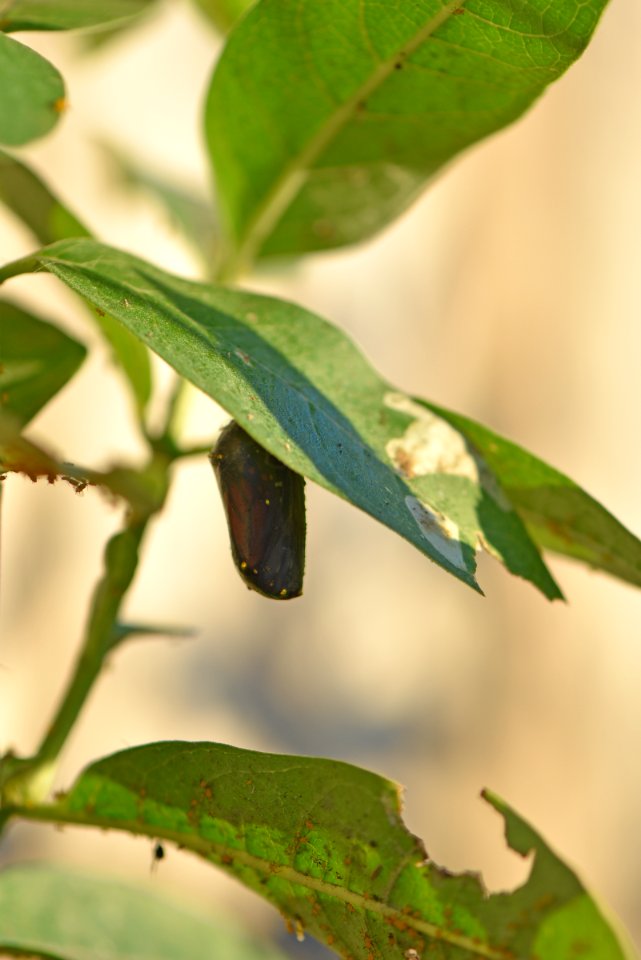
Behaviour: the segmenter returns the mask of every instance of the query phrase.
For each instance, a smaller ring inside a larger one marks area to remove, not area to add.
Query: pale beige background
[[[481,868],[491,889],[522,879],[524,866],[505,851],[498,819],[477,796],[484,785],[500,793],[534,824],[641,941],[641,592],[566,562],[550,560],[570,603],[552,605],[484,557],[478,573],[488,598],[480,599],[375,522],[313,486],[308,486],[309,547],[305,597],[290,604],[273,604],[245,590],[232,567],[218,493],[204,459],[180,468],[167,511],[155,525],[127,609],[129,618],[194,625],[194,640],[134,642],[117,654],[91,699],[62,763],[58,784],[63,787],[91,757],[155,739],[211,739],[257,749],[336,756],[374,768],[406,785],[406,819],[436,860],[453,869]],[[251,286],[287,295],[344,326],[391,382],[482,420],[570,474],[639,534],[641,277],[641,10],[637,0],[613,0],[584,59],[518,124],[460,159],[412,211],[377,240],[355,251],[310,259],[295,269],[249,279]],[[113,185],[93,141],[105,137],[188,185],[206,189],[207,173],[200,142],[200,109],[218,41],[187,3],[168,1],[153,20],[91,58],[82,58],[72,37],[29,35],[28,40],[60,66],[68,80],[71,109],[56,132],[24,154],[103,239],[193,276],[197,267],[157,204]],[[86,599],[100,567],[101,549],[119,514],[92,489],[83,494],[11,477],[5,483],[0,620],[0,748],[33,749],[78,649]],[[237,884],[174,851],[150,879],[150,844],[121,837],[16,825],[0,855],[5,861],[48,856],[113,869],[223,911],[258,930],[280,929],[280,919]],[[30,432],[69,460],[96,465],[140,457],[122,389],[99,345],[79,376],[34,422]],[[91,345],[97,342],[71,297],[49,277],[13,280],[8,292],[38,306]],[[31,250],[31,239],[8,217],[0,220],[0,257],[4,262]],[[212,437],[224,416],[203,398],[196,398],[189,423],[193,436]]]

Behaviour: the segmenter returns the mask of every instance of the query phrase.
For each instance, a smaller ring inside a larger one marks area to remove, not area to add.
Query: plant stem
[[[0,284],[6,280],[19,275],[36,272],[40,269],[39,261],[37,256],[31,255],[20,259],[0,266]]]
[[[104,572],[95,589],[90,607],[83,645],[66,689],[54,716],[35,755],[26,759],[9,755],[4,758],[4,774],[0,777],[3,803],[31,805],[42,801],[49,792],[59,756],[101,670],[108,655],[131,632],[123,631],[119,622],[121,605],[136,573],[141,543],[151,518],[163,507],[169,483],[169,472],[173,458],[162,451],[154,450],[147,466],[137,475],[136,498],[130,501],[129,513],[124,525],[106,544],[104,559]]]
[[[137,567],[140,544],[150,517],[127,526],[111,538],[105,550],[105,571],[94,592],[83,647],[78,657],[74,671],[55,715],[34,758],[35,763],[39,766],[48,766],[56,761],[102,667],[105,659],[115,642],[115,629],[121,604],[134,576]]]
[[[84,641],[69,682],[54,716],[35,755],[28,758],[12,758],[7,765],[9,773],[3,786],[4,801],[9,804],[18,803],[31,804],[41,802],[49,791],[60,754],[110,651],[118,641],[117,623],[121,604],[134,576],[137,567],[140,543],[153,513],[129,522],[108,541],[105,551],[105,570],[94,591]]]

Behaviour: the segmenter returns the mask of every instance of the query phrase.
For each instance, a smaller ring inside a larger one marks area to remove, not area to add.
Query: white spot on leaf
[[[385,450],[399,473],[409,478],[439,473],[465,477],[481,487],[503,511],[510,512],[513,508],[494,475],[481,457],[472,453],[462,435],[443,419],[403,394],[390,392],[385,395],[384,402],[386,406],[415,418],[406,429],[402,437],[389,439]]]
[[[248,366],[252,366],[251,360],[248,354],[238,348],[234,349],[234,353],[244,364]]]
[[[459,541],[459,530],[457,525],[451,520],[437,513],[413,496],[406,496],[405,504],[416,522],[424,538],[452,565],[462,570],[467,570],[463,553],[462,545]]]
[[[444,420],[403,394],[389,392],[384,398],[385,405],[415,418],[406,429],[402,437],[391,439],[386,446],[386,452],[398,471],[409,478],[435,473],[446,473],[466,477],[475,483],[479,483],[479,472],[476,461],[468,451],[464,438]]]

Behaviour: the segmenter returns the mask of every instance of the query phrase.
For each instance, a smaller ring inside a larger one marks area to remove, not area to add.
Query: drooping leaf
[[[40,477],[48,478],[49,482],[54,482],[57,477],[63,474],[63,467],[52,454],[22,436],[20,418],[5,412],[0,415],[0,473],[11,472],[21,473],[35,481]]]
[[[0,301],[0,416],[9,415],[22,428],[75,374],[86,354],[86,348],[54,325],[36,317],[15,305],[5,301]]]
[[[502,488],[525,523],[533,539],[541,547],[583,562],[637,586],[641,586],[641,552],[639,540],[600,504],[570,479],[523,449],[470,419],[430,405],[431,409],[460,431],[479,453],[500,481]]]
[[[222,32],[227,32],[236,22],[257,0],[194,0],[196,5],[211,21],[218,30]]]
[[[517,119],[547,87],[574,62],[586,45],[608,0],[421,0],[323,0],[260,0],[232,33],[212,79],[206,107],[205,127],[228,243],[227,268],[242,266],[260,256],[300,254],[362,241],[384,227],[408,207],[435,172],[464,148]]]
[[[191,382],[218,401],[265,448],[293,469],[349,500],[396,531],[454,575],[474,586],[474,553],[480,544],[500,559],[511,572],[529,579],[550,598],[561,596],[521,518],[533,523],[532,513],[525,512],[525,498],[538,503],[538,520],[533,529],[548,526],[556,530],[562,501],[551,504],[549,518],[545,513],[549,478],[562,476],[530,455],[519,461],[519,470],[532,469],[530,490],[520,493],[508,455],[495,456],[493,434],[478,426],[478,441],[471,421],[398,392],[375,372],[348,338],[326,321],[293,304],[267,297],[179,279],[137,258],[89,240],[67,240],[0,270],[0,279],[44,267],[101,309],[109,311]],[[564,551],[640,585],[641,543],[586,494],[564,477],[563,537],[572,548]],[[582,512],[569,515],[569,488],[581,494]],[[579,548],[590,531],[590,555]],[[502,440],[505,452],[519,449]],[[620,547],[625,556],[613,558]]]
[[[32,232],[43,245],[71,237],[90,237],[89,231],[73,213],[57,198],[46,184],[24,163],[0,150],[0,199]],[[151,368],[148,352],[140,340],[106,314],[92,310],[90,315],[111,348],[114,363],[120,367],[131,389],[138,414],[142,417],[150,398],[152,389]]]
[[[66,105],[64,83],[58,70],[48,61],[27,46],[0,33],[0,143],[12,146],[18,146],[45,135],[54,127]]]
[[[293,930],[308,933],[354,960],[391,960],[428,956],[451,960],[479,957],[488,960],[551,960],[579,956],[595,960],[623,960],[624,954],[615,934],[582,884],[526,822],[493,795],[485,798],[504,816],[508,845],[521,855],[534,854],[529,880],[512,893],[488,895],[476,874],[452,875],[427,859],[423,845],[403,824],[398,786],[366,770],[332,760],[256,753],[218,744],[167,742],[125,750],[89,766],[57,805],[19,812],[28,817],[118,829],[174,842],[221,867],[272,903],[288,918]]]
[[[115,498],[122,498],[129,506],[130,517],[146,517],[160,510],[167,492],[167,466],[162,457],[152,456],[145,467],[139,468],[115,466],[106,471],[95,470],[82,465],[60,460],[54,453],[24,436],[20,419],[9,413],[3,413],[0,417],[0,473],[10,472],[21,473],[34,481],[43,478],[54,484],[58,479],[67,482],[78,493],[82,493],[88,486],[104,488]],[[113,631],[113,644],[119,643],[129,636],[148,634],[152,629],[155,633],[171,636],[183,635],[181,628],[142,625],[138,624],[117,623]]]
[[[177,278],[135,257],[90,240],[65,240],[0,271],[0,279],[39,268],[53,273],[95,306],[121,321],[182,375],[224,406],[253,438],[293,470],[309,477],[383,522],[452,574],[476,589],[475,554],[480,542],[512,572],[532,581],[550,599],[562,595],[524,526],[482,459],[469,453],[463,437],[448,424],[391,387],[371,367],[351,341],[328,322],[289,302]]]
[[[41,243],[46,244],[70,237],[81,237],[90,235],[88,230],[77,218],[24,163],[0,150],[0,201],[24,223]]]
[[[0,28],[6,32],[29,30],[63,30],[96,26],[130,18],[139,14],[154,0],[54,0],[0,0]]]
[[[226,923],[144,887],[106,877],[43,863],[30,863],[6,867],[0,874],[0,951],[19,951],[21,955],[57,957],[63,960],[171,960],[267,960],[283,960],[282,954],[267,945],[252,941]]]

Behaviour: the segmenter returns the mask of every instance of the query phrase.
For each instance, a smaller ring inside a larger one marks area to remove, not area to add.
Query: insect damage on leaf
[[[459,569],[466,569],[465,560],[459,539],[459,531],[457,525],[452,521],[436,512],[414,497],[409,496],[404,499],[410,513],[416,522],[422,534],[443,557]]]
[[[210,460],[218,481],[229,530],[233,558],[237,568],[249,588],[274,599],[290,599],[301,595],[304,570],[306,533],[304,479],[272,455],[245,432],[236,422],[232,421],[223,430],[216,445],[210,454]]]

